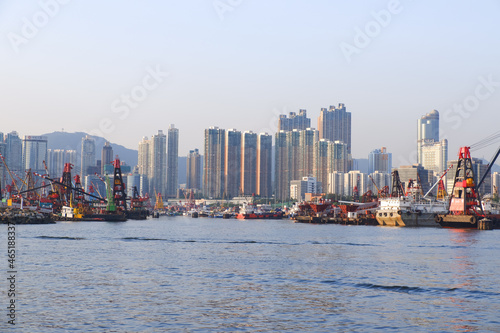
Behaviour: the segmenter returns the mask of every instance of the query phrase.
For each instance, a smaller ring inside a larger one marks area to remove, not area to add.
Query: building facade
[[[241,179],[241,191],[243,195],[252,195],[256,194],[257,190],[257,134],[250,131],[246,131],[242,133],[241,140],[241,173],[240,171]]]
[[[422,164],[422,147],[426,144],[432,143],[439,142],[439,112],[436,110],[432,110],[432,111],[423,116],[418,120],[417,127],[417,163]]]
[[[91,168],[96,166],[96,154],[95,139],[88,135],[82,138],[81,149],[81,164],[80,173],[82,177],[92,174]]]
[[[278,131],[282,130],[287,131],[292,131],[293,129],[304,130],[311,127],[311,122],[310,118],[307,118],[307,111],[304,109],[300,109],[298,115],[294,112],[290,112],[288,117],[283,114],[279,116],[278,125]]]
[[[179,130],[172,124],[168,128],[167,155],[167,164],[166,195],[172,198],[177,196],[178,180],[178,157],[179,135]]]
[[[217,127],[211,127],[205,130],[205,137],[203,183],[203,194],[205,198],[222,198],[225,188],[224,183],[224,173],[225,169],[224,165],[225,139],[225,130]]]
[[[319,139],[326,139],[330,141],[341,141],[347,144],[348,153],[351,154],[351,113],[346,111],[346,108],[344,104],[340,103],[337,108],[331,105],[329,109],[323,108],[321,109],[318,121]]]
[[[114,161],[114,157],[113,150],[110,144],[110,142],[106,141],[102,149],[101,154],[101,175],[105,175],[105,166],[112,163]]]
[[[392,170],[392,154],[387,152],[386,148],[382,147],[381,149],[376,149],[369,153],[368,160],[368,173],[371,174],[377,171],[383,173],[390,174]]]
[[[241,179],[242,143],[241,145],[242,137],[241,132],[235,129],[229,129],[225,131],[224,163],[224,198],[232,198],[240,195],[241,191]]]
[[[198,149],[194,149],[189,151],[187,158],[186,167],[186,189],[201,190],[201,157]]]
[[[167,146],[166,148],[167,138],[165,134],[160,129],[157,134],[152,136],[149,146],[150,156],[150,172],[149,177],[150,189],[150,194],[156,194],[160,193],[165,197],[166,183],[166,160]]]
[[[272,182],[272,135],[265,133],[260,133],[257,137],[257,161],[256,165],[257,169],[256,174],[256,194],[261,197],[269,198],[273,195]]]

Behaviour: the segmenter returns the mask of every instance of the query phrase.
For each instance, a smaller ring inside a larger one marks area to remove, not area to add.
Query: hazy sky
[[[393,155],[393,166],[413,162],[416,157],[416,119],[435,108],[441,113],[441,136],[449,138],[449,159],[455,158],[459,146],[472,144],[500,129],[500,1],[438,1],[230,0],[137,1],[125,0],[49,0],[31,1],[0,0],[1,132],[16,130],[22,135],[34,135],[63,129],[68,132],[83,131],[101,134],[109,140],[135,149],[143,136],[150,136],[172,124],[180,130],[180,155],[195,147],[203,151],[203,130],[210,126],[246,130],[276,132],[278,114],[306,108],[315,128],[320,108],[343,103],[352,114],[352,150],[354,158],[366,158],[371,150],[385,146]],[[498,144],[472,154],[489,159]]]

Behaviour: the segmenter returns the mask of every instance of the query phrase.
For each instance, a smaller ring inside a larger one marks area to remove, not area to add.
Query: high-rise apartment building
[[[302,151],[300,143],[300,131],[296,129],[293,130],[288,132],[287,133],[288,157],[289,161],[288,164],[289,170],[288,174],[290,180],[301,180],[303,176],[302,174],[303,170],[302,155]]]
[[[441,141],[430,142],[428,141],[424,142],[420,149],[420,164],[426,169],[434,171],[434,175],[439,176],[445,171],[447,167],[448,149],[448,142],[445,138]]]
[[[13,130],[13,132],[8,133],[5,139],[5,155],[6,163],[10,171],[15,173],[19,173],[24,170],[23,165],[22,141],[17,132]]]
[[[257,134],[250,131],[244,131],[241,136],[241,191],[243,195],[252,195],[256,193],[257,187]]]
[[[312,128],[308,128],[305,130],[300,131],[300,143],[301,155],[299,163],[299,174],[303,177],[311,177],[314,173],[314,144],[318,141],[319,137],[319,132]]]
[[[157,194],[160,193],[165,196],[166,182],[166,166],[167,148],[166,146],[167,142],[167,138],[163,131],[159,129],[158,134],[152,136],[149,147],[150,149],[150,172],[149,176],[150,182],[150,193],[152,192]]]
[[[425,144],[439,142],[439,113],[437,110],[433,110],[425,115],[418,119],[417,130],[417,163],[422,164],[422,148]]]
[[[278,127],[278,131],[282,130],[287,131],[292,131],[293,129],[304,130],[311,127],[311,122],[310,118],[307,118],[307,111],[304,109],[300,109],[298,115],[294,112],[290,112],[288,117],[283,114],[279,116]]]
[[[344,196],[355,196],[355,190],[357,190],[358,197],[362,195],[367,192],[368,184],[368,174],[362,173],[358,170],[352,170],[344,174]],[[358,199],[357,197],[353,199]]]
[[[491,177],[492,179],[492,194],[497,196],[497,198],[499,194],[500,178],[500,173],[498,172],[493,172]]]
[[[314,162],[314,176],[318,182],[321,182],[323,187],[324,186],[326,190],[328,187],[328,175],[330,172],[329,168],[331,164],[329,160],[330,155],[329,152],[330,141],[326,139],[321,139],[315,143]]]
[[[0,161],[0,186],[3,186],[6,179],[5,177],[6,173],[6,170],[3,162]],[[6,145],[4,141],[4,135],[1,131],[0,133],[0,152],[1,156],[5,158]]]
[[[168,197],[176,197],[177,193],[178,183],[178,155],[179,135],[179,131],[173,124],[169,126],[168,132],[167,151],[167,185],[166,193]]]
[[[346,108],[344,104],[340,103],[337,108],[331,105],[328,111],[325,107],[321,109],[318,121],[319,139],[327,139],[331,141],[341,141],[347,144],[348,154],[351,154],[351,113],[346,111]]]
[[[224,174],[225,130],[217,127],[210,127],[209,129],[205,129],[205,141],[204,162],[203,185],[203,195],[207,198],[220,198],[223,196],[224,188]]]
[[[287,131],[281,130],[275,134],[275,198],[278,200],[287,200],[289,197],[290,184],[289,171],[289,152],[287,138]]]
[[[256,194],[262,197],[268,198],[272,196],[273,192],[272,191],[272,135],[265,133],[260,133],[257,137],[257,170],[256,174],[257,178],[256,185]]]
[[[224,195],[227,198],[232,198],[240,195],[241,189],[241,168],[242,140],[242,133],[235,129],[228,129],[225,133],[224,162],[224,182],[225,186]]]
[[[149,177],[150,173],[150,141],[147,137],[143,137],[141,142],[139,142],[138,147],[138,173]]]
[[[388,174],[392,173],[392,154],[387,152],[386,148],[382,147],[381,149],[376,149],[369,153],[368,160],[368,174],[371,174],[377,171]]]
[[[23,168],[26,170],[31,170],[33,172],[41,173],[45,173],[45,167],[43,162],[47,160],[47,151],[48,141],[47,137],[43,136],[23,136]]]
[[[187,189],[200,190],[201,188],[201,157],[198,149],[194,149],[189,151],[189,153],[187,157],[186,170],[187,179],[186,186]]]
[[[81,154],[81,166],[80,175],[83,177],[87,175],[91,174],[91,168],[96,166],[96,156],[95,139],[88,135],[83,138],[82,137]]]
[[[113,161],[113,150],[110,144],[110,142],[106,141],[102,149],[101,154],[101,175],[105,175],[105,166],[111,164]]]

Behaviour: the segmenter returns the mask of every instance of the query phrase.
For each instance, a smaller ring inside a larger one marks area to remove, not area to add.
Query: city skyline
[[[436,108],[441,114],[441,138],[449,141],[449,159],[454,158],[460,146],[470,145],[495,131],[496,107],[500,101],[500,73],[496,64],[500,50],[491,31],[498,31],[500,24],[496,18],[500,5],[494,1],[475,3],[456,1],[451,7],[444,3],[399,1],[363,1],[355,4],[336,1],[298,2],[283,1],[263,2],[234,2],[222,12],[209,1],[176,2],[168,1],[145,6],[139,3],[87,1],[83,3],[47,1],[2,2],[0,26],[4,32],[1,45],[5,52],[0,53],[5,72],[0,81],[4,93],[1,131],[38,135],[52,131],[99,133],[109,141],[134,149],[142,137],[174,123],[180,129],[179,154],[183,156],[195,148],[202,149],[204,129],[209,126],[275,134],[280,115],[306,109],[314,127],[321,108],[344,103],[352,116],[352,153],[354,158],[366,157],[373,149],[385,147],[392,152],[394,166],[416,161],[415,119]],[[472,154],[489,159],[496,147],[489,147]],[[21,121],[19,114],[26,115],[31,121]],[[48,9],[46,3],[58,4]],[[117,5],[121,15],[115,15]]]

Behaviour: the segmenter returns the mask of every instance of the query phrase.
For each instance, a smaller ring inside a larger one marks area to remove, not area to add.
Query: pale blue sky
[[[441,114],[441,133],[447,136],[450,146],[449,158],[454,159],[460,145],[469,145],[499,130],[500,80],[500,1],[392,1],[254,0],[117,1],[73,0],[53,10],[53,17],[43,13],[42,4],[57,0],[28,1],[0,0],[0,61],[2,69],[0,79],[2,117],[0,132],[16,130],[22,135],[37,134],[63,129],[68,132],[106,129],[105,138],[134,149],[143,136],[150,136],[174,123],[180,131],[180,154],[185,155],[189,149],[203,148],[203,130],[210,126],[246,130],[275,132],[277,114],[306,108],[315,128],[320,108],[343,103],[352,114],[352,150],[354,158],[366,158],[371,150],[385,146],[392,152],[394,166],[411,162],[416,156],[416,124],[419,117],[436,108]],[[141,98],[123,109],[120,96],[134,92]],[[369,45],[355,44],[358,32],[367,30],[371,36]],[[360,47],[348,60],[341,47],[347,45]],[[155,70],[170,73],[156,82],[147,76]],[[472,155],[489,159],[495,147],[489,147]],[[382,26],[372,13],[391,13]],[[452,110],[455,103],[467,109],[461,113]],[[40,26],[35,33],[25,26],[36,23]],[[214,4],[227,11],[219,13]],[[485,87],[484,80],[495,82]]]

